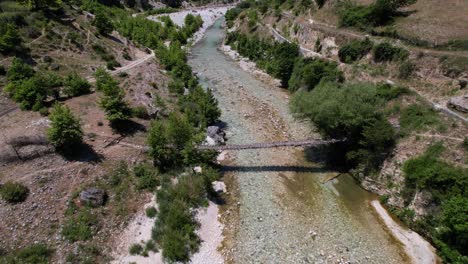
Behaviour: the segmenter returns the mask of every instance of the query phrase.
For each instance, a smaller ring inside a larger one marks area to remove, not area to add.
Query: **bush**
[[[401,129],[403,133],[409,133],[413,131],[421,131],[434,126],[441,124],[440,119],[436,111],[429,107],[417,104],[413,104],[402,110],[400,121]]]
[[[25,186],[19,183],[8,181],[0,187],[0,194],[1,198],[9,203],[19,203],[25,201],[29,193],[29,189]]]
[[[404,94],[409,94],[410,90],[409,89],[405,87],[395,86],[388,84],[380,84],[376,86],[377,95],[387,101],[394,99],[395,99]]]
[[[392,46],[390,43],[384,42],[379,44],[374,47],[373,55],[375,63],[376,62],[397,61],[402,61],[408,58],[409,54],[407,50],[397,47]]]
[[[133,108],[132,109],[132,116],[143,119],[149,119],[150,116],[149,115],[147,110],[145,106],[138,106]]]
[[[111,125],[116,126],[120,126],[123,122],[128,120],[131,116],[131,109],[128,105],[124,98],[125,96],[125,91],[118,86],[118,82],[112,78],[112,76],[103,69],[99,68],[95,73],[97,91],[98,90],[103,92],[103,96],[101,96],[99,104],[101,108],[105,111],[107,119],[111,122]]]
[[[373,45],[373,44],[367,37],[366,39],[362,41],[356,40],[349,43],[340,48],[338,55],[341,62],[347,63],[351,63],[355,61],[359,60],[367,54],[372,49]]]
[[[428,222],[426,229],[438,248],[441,256],[448,263],[464,263],[468,259],[467,256],[468,241],[465,239],[468,235],[468,229],[465,224],[468,216],[468,199],[466,199],[468,182],[468,171],[466,168],[456,167],[447,163],[439,158],[444,149],[442,143],[438,143],[429,147],[423,155],[407,160],[402,167],[405,174],[405,190],[407,200],[412,199],[415,190],[428,190],[432,195],[433,202],[442,206],[442,211],[436,211],[432,221]]]
[[[354,27],[365,30],[369,29],[371,27],[385,25],[393,22],[394,17],[399,16],[398,9],[412,4],[416,2],[416,0],[377,0],[369,6],[357,5],[350,2],[345,2],[341,6],[339,16],[340,14],[340,26],[350,27]]]
[[[299,59],[295,64],[293,72],[289,80],[288,84],[290,92],[294,92],[302,88],[308,91],[312,90],[312,89],[322,81],[341,82],[344,80],[343,73],[337,68],[337,64],[333,62],[329,62],[324,60],[318,59]]]
[[[79,212],[75,215],[66,221],[62,229],[62,234],[65,238],[71,242],[81,241],[85,241],[91,239],[96,231],[95,227],[98,222],[97,217],[91,213],[89,209],[84,209]]]
[[[121,66],[121,64],[114,59],[111,60],[107,61],[106,65],[107,69],[112,70],[116,70],[114,69]]]
[[[147,217],[152,218],[154,218],[157,214],[157,209],[154,207],[148,207],[150,208],[146,208],[145,212]]]
[[[70,109],[66,106],[59,104],[55,104],[53,109],[49,117],[51,121],[51,125],[47,132],[48,138],[51,144],[55,146],[58,150],[63,151],[69,151],[73,148],[82,143],[83,133],[80,124],[80,120],[73,115]]]
[[[132,244],[129,249],[130,256],[131,255],[138,255],[142,253],[143,251],[143,247],[139,244]]]
[[[91,84],[85,79],[80,76],[76,73],[72,73],[65,78],[64,83],[64,87],[63,91],[65,95],[72,97],[74,96],[78,96],[90,93],[91,91]]]
[[[137,189],[145,189],[150,191],[154,191],[159,184],[160,182],[157,170],[152,166],[149,164],[139,164],[135,166],[133,170],[136,177],[137,177],[137,181],[136,185]]]
[[[96,27],[97,28],[99,33],[103,35],[106,35],[111,34],[114,28],[111,21],[110,20],[107,15],[105,15],[103,11],[99,11],[96,15],[94,20],[93,23]]]
[[[16,57],[15,57],[12,62],[7,74],[7,77],[10,82],[17,81],[19,81],[31,78],[35,73],[32,67],[23,62],[22,60]]]
[[[9,255],[3,256],[0,253],[0,263],[23,264],[45,264],[50,263],[50,259],[54,251],[48,247],[44,244],[33,244],[35,245],[28,246],[18,250]]]
[[[7,26],[0,26],[0,53],[1,53],[5,54],[10,52],[17,51],[20,49],[22,40],[19,34],[18,29],[11,23],[9,23],[5,25]]]
[[[398,76],[400,79],[408,79],[412,74],[415,69],[415,65],[412,63],[408,61],[404,61],[399,67],[399,71]]]

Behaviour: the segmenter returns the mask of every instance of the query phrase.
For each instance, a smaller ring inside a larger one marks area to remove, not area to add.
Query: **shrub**
[[[65,78],[64,82],[64,86],[63,93],[70,97],[83,95],[91,92],[91,84],[85,79],[80,76],[76,73],[72,73]]]
[[[288,84],[290,92],[294,92],[301,88],[303,88],[309,91],[311,90],[322,81],[341,82],[345,79],[344,78],[343,73],[337,68],[337,64],[333,62],[329,62],[324,60],[318,59],[299,59],[295,64],[293,72],[289,80]]]
[[[35,245],[28,246],[18,250],[9,255],[3,256],[0,253],[0,263],[10,263],[14,264],[18,263],[25,264],[45,264],[50,263],[50,258],[54,251],[48,247],[44,244],[33,244]]]
[[[395,16],[399,16],[398,9],[412,4],[416,2],[416,0],[377,0],[369,6],[357,5],[350,2],[345,2],[341,5],[340,16],[340,26],[353,27],[365,30],[375,26],[385,25],[392,22]]]
[[[148,251],[158,252],[155,242],[152,240],[148,240],[145,245],[145,251],[150,252]]]
[[[4,53],[3,54],[15,51],[20,49],[22,40],[19,34],[18,29],[11,23],[9,23],[5,25],[7,26],[0,26],[0,53]]]
[[[380,84],[376,86],[377,95],[387,101],[394,99],[395,99],[404,94],[408,94],[411,92],[405,87],[395,86],[388,84]]]
[[[376,62],[397,61],[397,60],[402,61],[408,58],[409,54],[407,50],[397,47],[392,46],[390,43],[384,42],[375,46],[374,49],[373,53],[374,61]]]
[[[366,39],[362,41],[356,40],[349,43],[340,48],[338,55],[341,62],[347,63],[351,63],[355,61],[359,60],[363,57],[372,49],[373,45],[373,44],[367,37]]]
[[[121,64],[114,59],[111,60],[107,61],[106,65],[107,69],[112,70],[116,70],[114,69],[121,66]]]
[[[105,15],[103,11],[99,11],[96,15],[94,20],[93,23],[96,27],[97,28],[99,33],[103,35],[107,35],[111,33],[112,32],[114,28],[111,21],[110,20],[107,15]]]
[[[32,67],[23,62],[22,60],[16,57],[15,57],[12,62],[7,74],[7,77],[10,82],[24,80],[32,77],[35,73]]]
[[[58,150],[65,151],[70,151],[74,147],[81,144],[83,136],[83,132],[80,125],[80,120],[73,115],[70,109],[66,106],[59,104],[55,104],[49,118],[51,121],[51,126],[47,132],[48,138],[52,145],[54,145]]]
[[[147,207],[145,212],[147,217],[152,218],[154,218],[157,214],[157,209],[154,207],[149,207],[148,209]]]
[[[6,201],[10,203],[19,203],[25,201],[29,193],[29,189],[25,186],[19,183],[8,181],[0,187],[0,196]]]
[[[441,122],[439,117],[436,111],[426,106],[421,105],[417,104],[413,104],[402,110],[400,121],[401,129],[403,133],[409,133],[413,131],[420,131],[440,124]]]
[[[129,249],[130,256],[131,255],[138,255],[142,253],[143,251],[143,247],[139,244],[132,244]]]
[[[145,189],[150,191],[154,191],[159,184],[160,183],[157,170],[152,166],[149,164],[139,164],[134,167],[134,173],[137,178],[137,182],[136,185],[137,189]]]
[[[150,116],[149,115],[147,110],[145,106],[138,106],[133,108],[132,109],[132,116],[134,116],[138,118],[145,119],[149,119]]]
[[[399,70],[398,77],[401,79],[408,79],[412,74],[415,69],[415,65],[412,63],[408,61],[404,61],[399,67],[398,72]]]
[[[65,238],[71,242],[84,241],[88,240],[92,238],[96,231],[95,227],[98,221],[96,216],[91,213],[89,209],[84,209],[86,210],[82,210],[72,217],[66,221],[62,229],[62,234]]]

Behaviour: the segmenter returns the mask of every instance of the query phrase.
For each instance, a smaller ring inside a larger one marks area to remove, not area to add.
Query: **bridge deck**
[[[282,141],[278,142],[260,143],[247,144],[237,145],[232,145],[210,146],[203,145],[198,147],[198,149],[209,150],[216,150],[220,151],[225,150],[234,150],[257,149],[271,148],[284,147],[292,147],[309,146],[313,146],[336,143],[342,140],[306,140],[302,141]]]

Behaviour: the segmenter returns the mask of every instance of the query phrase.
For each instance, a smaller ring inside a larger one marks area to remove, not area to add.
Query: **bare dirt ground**
[[[23,156],[31,159],[1,162],[0,183],[10,180],[22,183],[29,188],[30,194],[25,202],[12,205],[0,200],[0,247],[7,249],[21,247],[42,241],[57,250],[53,261],[63,262],[67,253],[73,250],[76,244],[70,244],[61,237],[60,232],[65,219],[64,212],[68,207],[67,203],[75,192],[99,179],[111,170],[119,160],[123,160],[132,165],[145,157],[141,149],[133,148],[130,144],[145,145],[145,133],[150,121],[134,118],[133,132],[123,135],[117,133],[110,128],[104,114],[98,105],[99,93],[94,93],[64,101],[81,120],[87,146],[73,158],[66,158],[56,154],[50,146],[25,146],[19,152]],[[151,109],[155,95],[157,94],[167,99],[167,78],[161,68],[152,59],[152,54],[147,54],[142,59],[138,59],[127,68],[127,77],[117,77],[126,91],[126,98],[132,106],[143,105]],[[47,117],[42,117],[38,113],[27,111],[13,111],[0,116],[0,152],[3,158],[6,154],[15,157],[15,152],[6,142],[10,139],[20,136],[44,137],[49,124]],[[129,215],[121,217],[110,214],[90,243],[95,243],[104,247],[108,243],[112,243],[119,230],[126,226],[135,212],[141,211],[147,196],[134,196],[128,202]],[[5,100],[4,108],[8,109],[12,104]],[[117,144],[119,140],[125,140],[129,145]],[[108,206],[104,210],[113,211]],[[157,83],[157,88],[152,83]]]

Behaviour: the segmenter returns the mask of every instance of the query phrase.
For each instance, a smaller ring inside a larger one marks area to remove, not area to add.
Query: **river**
[[[353,263],[404,263],[408,261],[401,247],[385,229],[369,203],[376,198],[359,187],[350,176],[344,175],[326,183],[322,183],[324,179],[335,173],[324,168],[311,157],[320,157],[320,153],[311,149],[281,148],[277,149],[233,151],[229,153],[230,158],[224,169],[226,175],[234,178],[238,186],[239,206],[238,215],[224,221],[233,221],[236,228],[229,245],[235,263],[333,263],[349,261]],[[223,22],[221,18],[206,33],[205,38],[192,48],[189,63],[198,74],[201,84],[212,89],[222,111],[221,119],[226,125],[228,144],[306,139],[319,136],[311,132],[310,124],[294,119],[288,108],[289,94],[283,89],[279,88],[271,81],[260,81],[251,73],[240,68],[238,63],[219,50],[224,36]],[[235,230],[225,230],[229,233]]]

